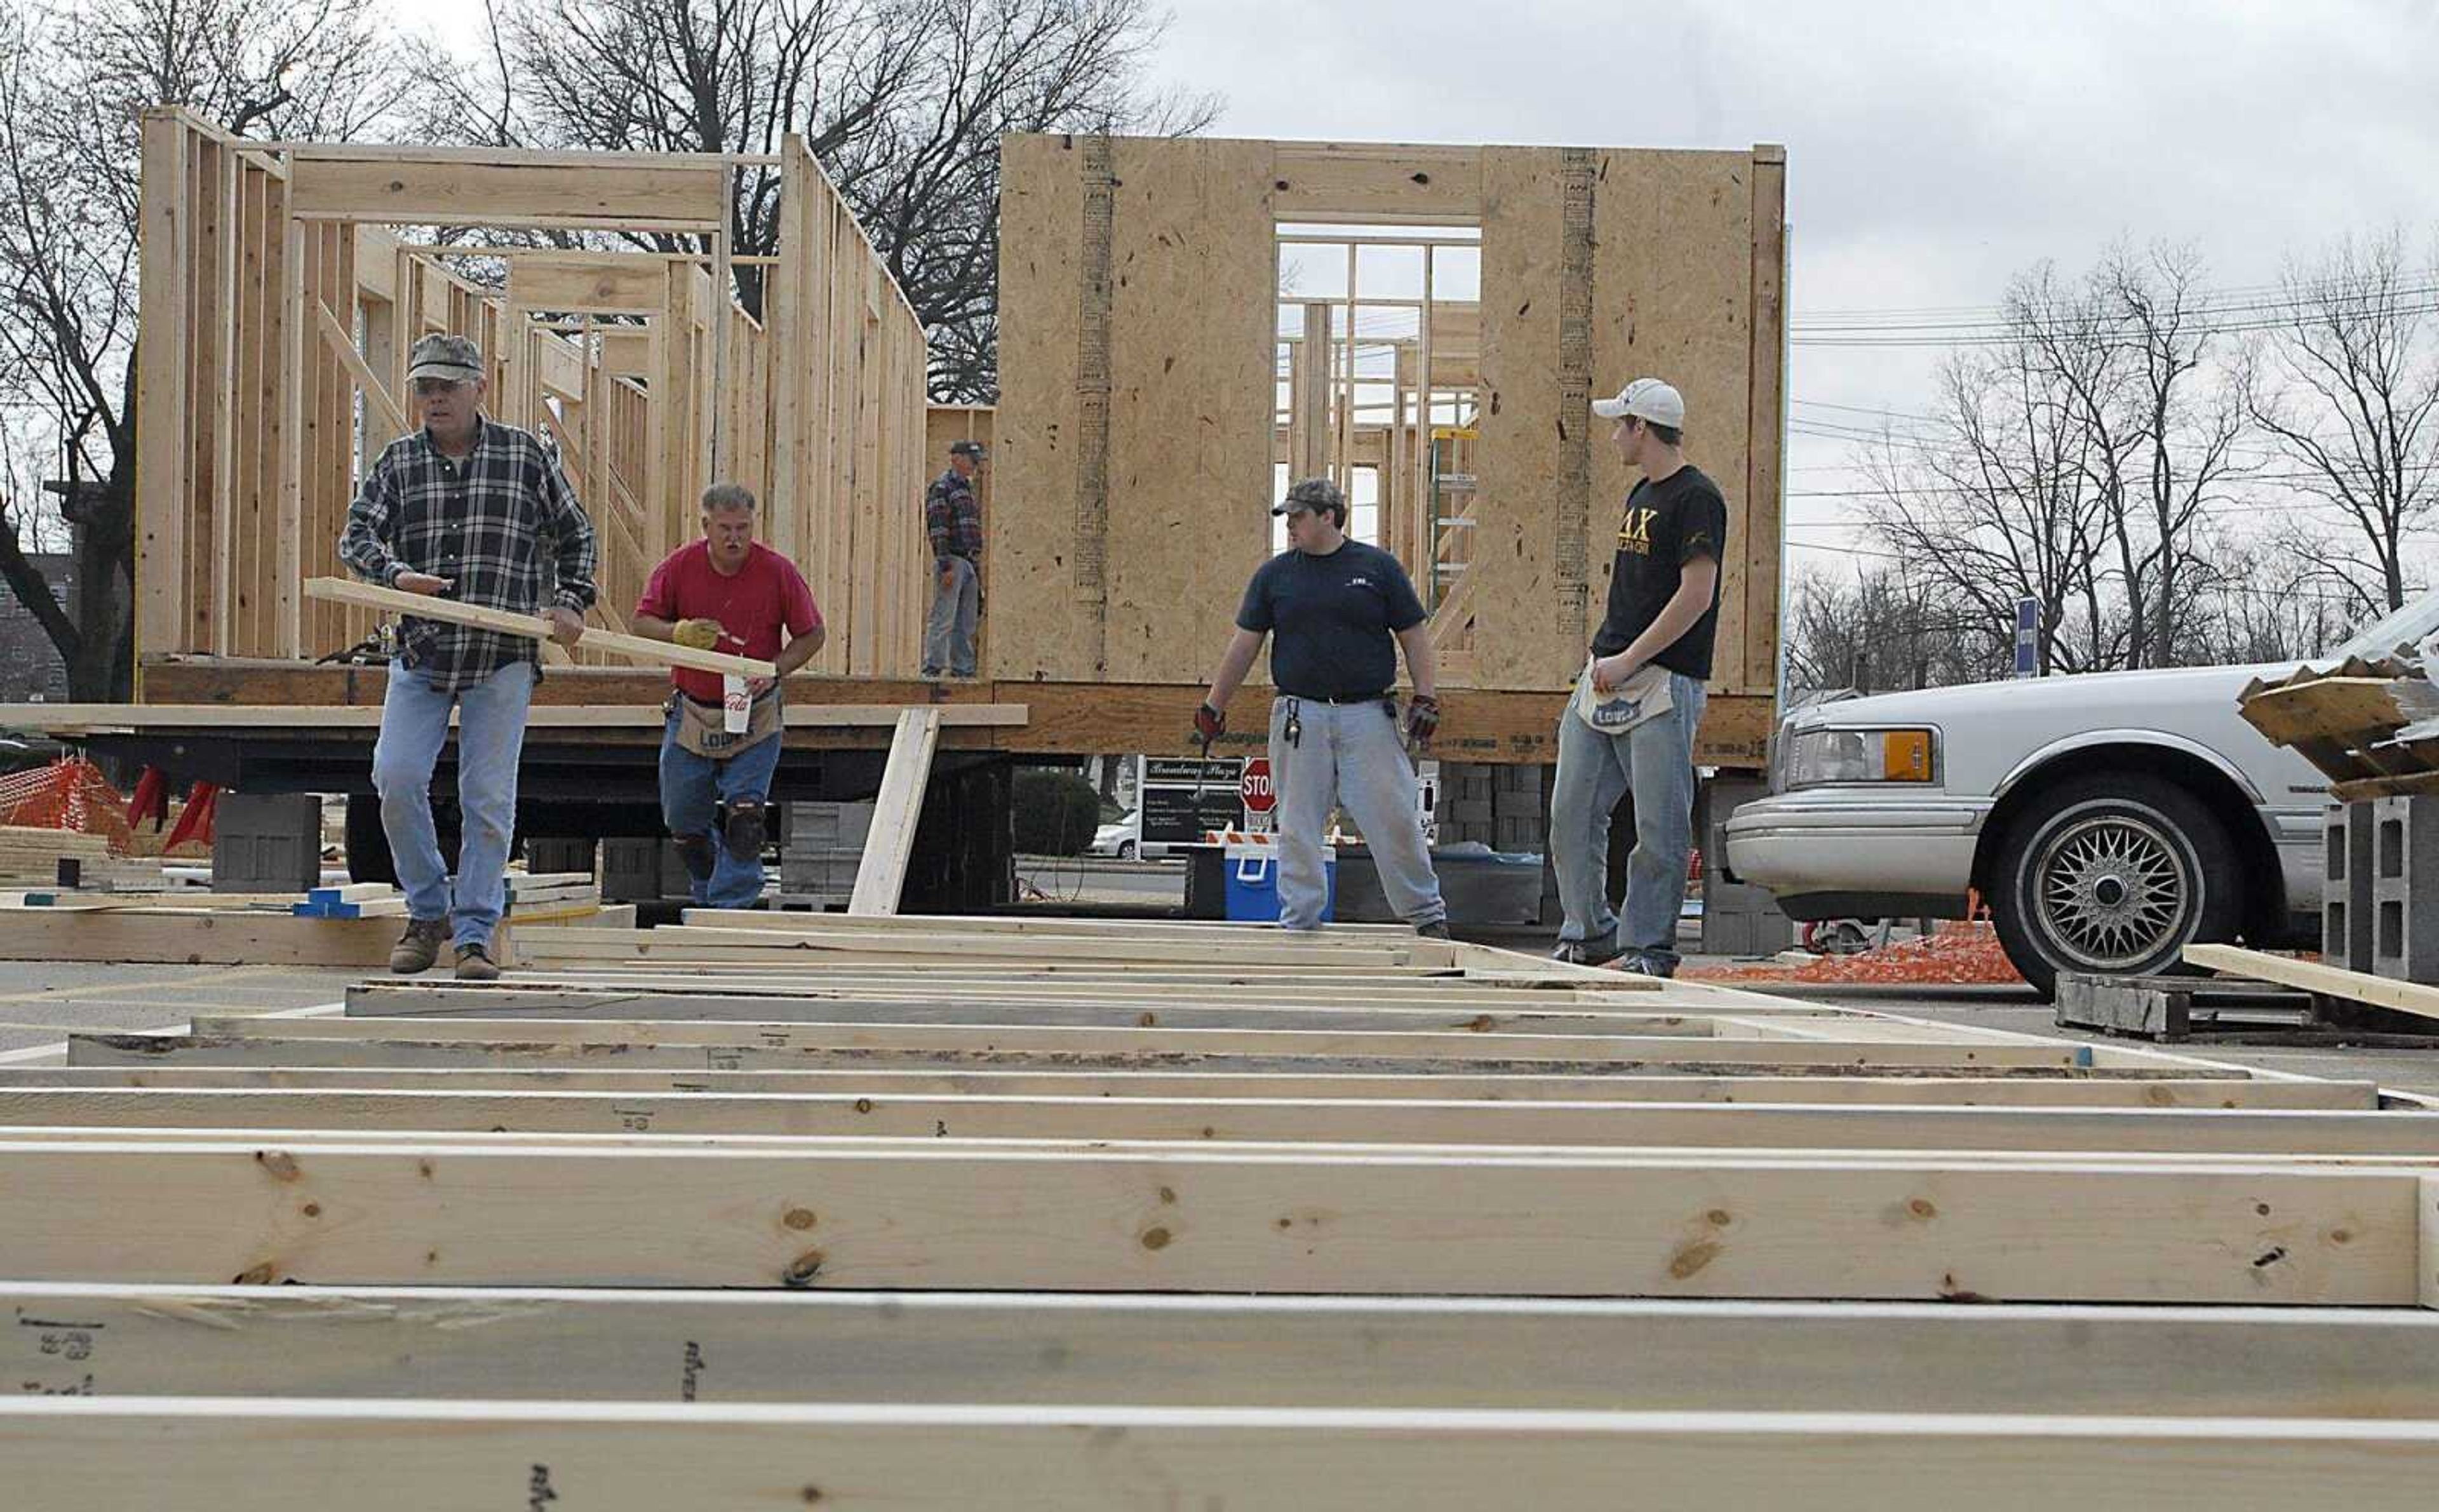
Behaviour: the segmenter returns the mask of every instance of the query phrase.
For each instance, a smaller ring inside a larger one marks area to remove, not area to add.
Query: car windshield
[[[2439,628],[2439,590],[2434,590],[2382,617],[2327,654],[2332,660],[2355,655],[2369,659],[2388,655],[2401,647],[2414,647]]]

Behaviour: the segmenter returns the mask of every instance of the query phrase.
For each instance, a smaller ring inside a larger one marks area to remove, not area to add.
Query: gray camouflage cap
[[[1342,490],[1328,478],[1316,476],[1298,481],[1290,488],[1283,502],[1270,510],[1274,517],[1308,509],[1344,512],[1345,503]]]

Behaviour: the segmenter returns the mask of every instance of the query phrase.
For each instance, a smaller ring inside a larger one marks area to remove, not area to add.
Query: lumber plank
[[[1243,1070],[1388,1069],[1411,1064],[1428,1070],[1565,1070],[1593,1074],[1652,1069],[1774,1068],[1782,1074],[1834,1075],[1900,1069],[2056,1074],[2078,1069],[2075,1047],[1931,1045],[1654,1037],[1616,1040],[1594,1037],[1303,1034],[1293,1031],[1103,1030],[1088,1028],[789,1024],[763,1028],[747,1043],[657,1043],[650,1026],[513,1020],[487,1029],[474,1021],[455,1021],[378,1039],[276,1033],[280,1025],[351,1022],[297,1020],[266,1024],[261,1034],[167,1035],[74,1034],[68,1040],[68,1064],[432,1065],[587,1061],[650,1068],[739,1070],[862,1062],[1047,1069],[1059,1063],[1110,1069],[1180,1067]]]
[[[1715,1033],[1711,1019],[1680,1014],[1573,1011],[1516,1014],[1471,1008],[1392,1005],[1362,1009],[1281,1005],[1250,995],[1241,1005],[1184,1001],[1151,1008],[1131,1002],[1075,1003],[1013,998],[995,1001],[965,993],[942,992],[935,996],[800,1000],[774,997],[722,999],[707,995],[652,1000],[634,995],[552,993],[494,994],[489,1004],[466,1005],[463,1016],[494,1019],[648,1019],[657,1025],[712,1023],[801,1023],[936,1024],[1031,1024],[1046,1026],[1153,1027],[1452,1032],[1500,1036],[1518,1032],[1681,1036]],[[387,1015],[386,999],[368,995],[350,997],[348,1019],[379,1019]],[[429,1011],[407,1015],[421,1024],[454,1023],[452,1014]],[[670,1036],[656,1027],[653,1037],[666,1041]]]
[[[2439,1416],[2439,1317],[2418,1311],[1751,1303],[1163,1297],[517,1289],[140,1287],[0,1282],[0,1308],[18,1320],[69,1320],[76,1327],[20,1326],[0,1337],[0,1372],[38,1393],[62,1395],[735,1402],[1132,1403],[1138,1405],[1766,1411],[1821,1410],[1864,1399],[1888,1412],[2064,1412],[2147,1416],[2168,1406],[2192,1414],[2413,1419]]]
[[[475,223],[508,226],[609,225],[626,229],[712,229],[722,223],[727,208],[722,194],[723,166],[718,158],[672,154],[628,164],[600,159],[550,162],[471,159],[422,148],[397,148],[379,160],[334,156],[319,146],[299,148],[289,160],[291,210],[298,218],[432,225]]]
[[[525,1149],[494,1146],[126,1140],[70,1145],[0,1141],[0,1273],[23,1279],[151,1282],[614,1285],[1595,1295],[2413,1306],[2419,1301],[2417,1176],[2374,1170],[2097,1165],[1600,1160],[1512,1154],[1312,1156],[1191,1149],[1173,1154],[894,1146],[884,1151]]]
[[[2214,970],[2266,980],[2425,1018],[2439,1020],[2439,987],[2357,972],[2320,962],[2311,962],[2230,945],[2197,943],[2184,948],[2187,963]]]
[[[1218,1142],[1284,1142],[1846,1150],[2004,1151],[2254,1156],[2363,1155],[2439,1157],[2439,1115],[2414,1113],[1665,1104],[1353,1098],[1019,1096],[841,1091],[785,1094],[710,1091],[405,1090],[391,1088],[113,1088],[0,1086],[0,1124],[15,1128],[376,1130],[472,1133],[648,1134]]]
[[[955,964],[975,960],[1089,960],[1100,964],[1137,962],[1153,965],[1177,964],[1181,948],[1169,941],[1023,935],[980,936],[957,940],[952,925],[930,935],[828,930],[810,923],[789,932],[668,924],[642,934],[643,943],[672,948],[701,947],[706,951],[745,950],[768,952],[849,952],[869,957],[903,957],[909,965]],[[1374,968],[1424,964],[1414,935],[1402,943],[1372,937],[1360,944],[1315,945],[1284,933],[1230,942],[1219,966],[1355,966]],[[867,864],[891,865],[885,857],[873,862],[875,845],[895,845],[897,841],[879,839],[881,820],[875,817],[875,837],[866,841]]]
[[[506,1017],[536,1012],[560,1017],[625,1005],[623,1016],[675,1020],[712,1018],[782,1019],[813,1005],[1024,1004],[1054,1007],[1126,1006],[1157,1013],[1159,1005],[1273,1008],[1362,1008],[1504,1014],[1680,1014],[1665,995],[1533,993],[1402,982],[1363,988],[1338,978],[1309,980],[1284,975],[1219,982],[1184,973],[1147,973],[1143,983],[1018,977],[1012,981],[927,973],[866,979],[828,975],[795,980],[721,976],[680,982],[665,977],[620,981],[582,975],[521,971],[513,978],[491,985],[360,983],[347,988],[348,1015],[382,1017]],[[1841,1009],[1790,1005],[1750,1016],[1754,1020],[1854,1023],[1864,1022]]]
[[[303,589],[308,597],[473,627],[546,642],[551,639],[550,626],[543,616],[515,614],[331,577],[307,578]],[[697,649],[669,643],[586,626],[579,646],[648,665],[683,667],[750,678],[776,678],[776,667],[767,661]]]
[[[926,794],[940,727],[937,710],[929,706],[906,708],[898,721],[848,908],[850,916],[894,915],[898,908]]]
[[[1822,1512],[1877,1512],[1953,1505],[1959,1485],[1993,1509],[2071,1505],[2098,1512],[2284,1509],[2307,1497],[2377,1512],[2422,1506],[2439,1460],[2439,1427],[2396,1421],[1868,1414],[1540,1413],[1326,1409],[474,1402],[29,1396],[0,1409],[0,1439],[36,1506],[177,1504],[200,1512],[321,1512],[337,1502],[370,1511],[563,1503],[603,1512],[660,1512],[675,1503],[708,1512],[797,1504],[956,1509],[1014,1504],[1086,1511],[1144,1506],[1151,1485],[1164,1504],[1469,1509],[1499,1504],[1528,1476],[1539,1508],[1614,1507],[1620,1484],[1657,1503],[1777,1505],[1793,1485]]]
[[[204,909],[182,913],[31,909],[0,911],[0,960],[144,962],[383,968],[400,927],[383,919],[327,919]]]
[[[0,704],[0,726],[67,735],[126,730],[281,728],[311,722],[332,727],[378,729],[383,710],[377,703],[347,706],[269,704]],[[639,697],[635,702],[565,704],[537,703],[527,712],[530,729],[660,728],[666,718],[656,703]],[[893,726],[902,711],[899,704],[842,703],[791,703],[782,711],[789,729]],[[964,703],[938,705],[944,728],[1007,728],[1024,725],[1028,714],[1024,704]],[[785,918],[776,915],[753,915],[758,918]]]
[[[283,1067],[156,1065],[0,1067],[0,1087],[309,1088],[801,1094],[843,1090],[874,1096],[946,1094],[1213,1098],[1276,1097],[1573,1101],[1857,1104],[1905,1106],[2377,1110],[2383,1095],[2372,1082],[2312,1079],[2255,1080],[2205,1068],[2181,1076],[2127,1074],[1992,1077],[1894,1070],[1825,1078],[1753,1074],[1731,1076],[1624,1074],[1297,1072],[1258,1075],[1220,1072],[922,1070],[883,1068],[725,1071],[538,1067]]]

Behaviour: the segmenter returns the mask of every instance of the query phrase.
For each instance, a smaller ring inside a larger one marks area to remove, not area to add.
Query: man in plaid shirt
[[[926,529],[935,558],[935,596],[927,623],[922,675],[929,679],[947,674],[966,679],[975,676],[975,633],[979,612],[979,566],[983,548],[982,523],[972,481],[987,454],[980,442],[962,438],[950,446],[949,468],[928,488],[925,504]]]
[[[478,347],[463,337],[430,334],[412,348],[409,376],[423,411],[424,429],[392,442],[373,465],[348,512],[338,550],[347,565],[367,580],[407,592],[521,614],[544,613],[556,641],[573,648],[596,596],[594,532],[554,456],[532,434],[489,420],[479,410],[486,389]],[[401,649],[390,669],[372,776],[411,921],[389,961],[393,972],[428,970],[454,923],[456,977],[463,980],[495,980],[490,939],[504,909],[504,870],[515,823],[518,768],[532,687],[540,676],[539,645],[530,639],[408,616],[401,624]],[[429,788],[454,709],[458,719],[458,781],[463,832],[454,891],[435,833]]]

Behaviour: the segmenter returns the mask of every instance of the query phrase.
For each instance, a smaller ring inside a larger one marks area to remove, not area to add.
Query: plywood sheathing
[[[1229,517],[1232,501],[1259,502],[1280,441],[1273,427],[1275,294],[1270,240],[1277,222],[1481,224],[1483,307],[1433,311],[1433,378],[1446,383],[1479,367],[1483,386],[1476,565],[1465,599],[1476,612],[1472,665],[1451,680],[1484,688],[1557,689],[1573,678],[1602,601],[1626,480],[1584,401],[1641,372],[1660,373],[1687,394],[1691,456],[1719,480],[1730,504],[1731,558],[1724,564],[1718,690],[1769,698],[1776,661],[1777,433],[1783,286],[1767,273],[1782,261],[1783,151],[1710,152],[1111,139],[1107,348],[1112,396],[1105,460],[1081,454],[1087,408],[1098,258],[1084,138],[1013,136],[1004,141],[1001,469],[1009,479],[992,543],[994,677],[1195,682],[1225,641],[1234,595],[1270,548],[1256,509],[1247,529]],[[1564,343],[1569,311],[1587,327],[1589,354]],[[1135,373],[1159,375],[1159,391],[1129,392]],[[1080,507],[1103,479],[1107,507]],[[1747,599],[1766,606],[1749,637]],[[1186,520],[1204,525],[1181,551]]]
[[[1193,680],[1227,641],[1246,578],[1270,550],[1275,275],[1268,142],[1119,139],[1113,143],[1110,454],[1106,582],[1109,622],[1105,676],[1121,681]]]

